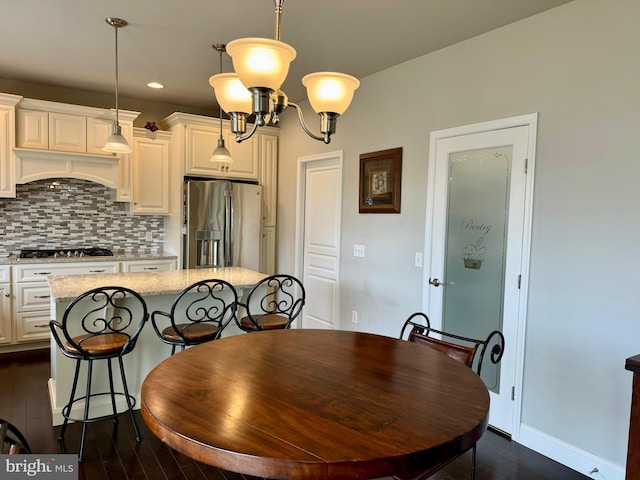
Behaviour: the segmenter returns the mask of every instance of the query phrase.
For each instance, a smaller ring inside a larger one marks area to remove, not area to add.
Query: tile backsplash
[[[117,253],[160,253],[163,249],[163,216],[131,215],[127,203],[113,201],[114,191],[102,185],[90,181],[74,179],[49,179],[18,185],[16,198],[0,199],[0,252],[17,254],[22,248],[90,247],[94,246],[108,248]],[[146,232],[152,232],[152,240],[146,241]]]

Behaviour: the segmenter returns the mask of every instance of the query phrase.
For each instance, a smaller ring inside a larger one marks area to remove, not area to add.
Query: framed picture
[[[400,213],[401,191],[402,147],[382,151],[369,153],[360,155],[359,200],[359,213]]]

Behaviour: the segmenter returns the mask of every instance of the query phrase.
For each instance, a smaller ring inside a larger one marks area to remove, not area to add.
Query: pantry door
[[[426,252],[430,256],[425,273],[424,307],[436,328],[474,338],[486,338],[494,329],[504,333],[506,347],[501,363],[497,366],[484,359],[481,375],[491,395],[490,425],[510,435],[519,421],[522,367],[533,184],[533,159],[535,143],[535,115],[433,132],[430,153]]]

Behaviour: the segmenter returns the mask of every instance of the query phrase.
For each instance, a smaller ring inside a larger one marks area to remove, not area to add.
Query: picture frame
[[[359,213],[400,213],[401,205],[402,147],[362,154],[360,156],[359,195]]]

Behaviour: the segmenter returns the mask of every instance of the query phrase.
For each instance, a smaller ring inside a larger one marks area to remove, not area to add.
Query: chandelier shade
[[[234,70],[243,84],[248,88],[264,88],[272,90],[278,90],[286,78],[288,73],[290,64],[296,57],[296,50],[287,44],[279,41],[261,38],[245,38],[232,41],[227,45],[227,51],[232,59]]]
[[[252,114],[252,95],[242,83],[236,74],[232,73],[222,73],[209,77],[209,85],[214,89],[216,98],[219,104],[225,112],[239,112],[248,114]]]
[[[307,93],[309,101],[313,109],[318,113],[335,113],[341,115],[346,111],[352,101],[355,90],[359,87],[360,82],[356,78],[346,74],[331,72],[320,72],[307,75],[302,79],[302,83],[307,89]]]

